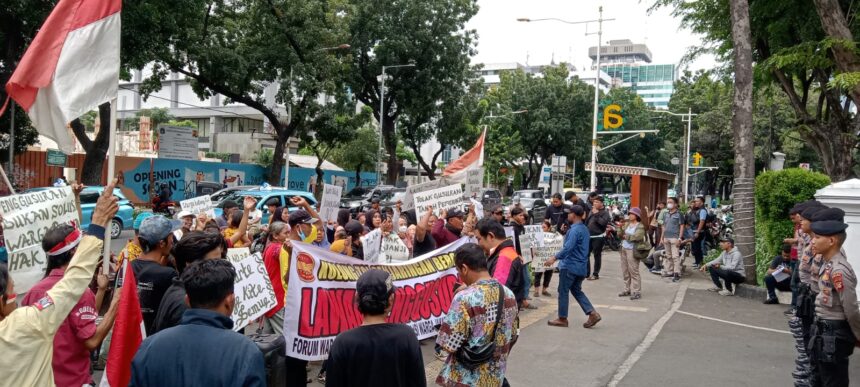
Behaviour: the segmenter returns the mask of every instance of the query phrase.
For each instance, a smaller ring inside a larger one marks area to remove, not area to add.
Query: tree
[[[378,144],[378,139],[377,128],[370,124],[366,124],[357,130],[353,137],[347,142],[340,145],[331,152],[331,158],[333,162],[347,170],[351,170],[355,171],[355,176],[356,186],[361,186],[361,172],[371,167],[375,164],[377,155],[375,146],[370,146],[367,144]]]
[[[439,0],[399,2],[393,5],[357,0],[351,3],[352,16],[349,22],[350,43],[354,51],[350,70],[351,78],[349,83],[358,100],[373,109],[373,115],[382,125],[382,133],[384,148],[388,155],[388,183],[392,184],[397,181],[398,169],[396,146],[395,124],[404,112],[411,117],[410,127],[417,128],[430,122],[437,105],[453,88],[462,87],[469,65],[469,58],[474,52],[475,31],[465,29],[465,24],[478,10],[476,0]],[[384,81],[386,87],[382,109],[384,116],[380,112],[380,76],[383,66],[411,64],[415,67],[391,69],[387,71],[389,78]]]
[[[75,136],[86,153],[79,181],[86,185],[102,185],[102,167],[106,157],[109,143],[110,114],[111,108],[110,101],[99,105],[98,110],[99,130],[93,139],[88,138],[85,122],[94,124],[95,115],[88,114],[69,123]]]

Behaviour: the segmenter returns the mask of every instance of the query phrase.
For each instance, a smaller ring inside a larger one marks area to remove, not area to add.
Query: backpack
[[[710,211],[708,211],[708,214],[705,220],[706,224],[706,225],[710,225],[714,223],[717,219],[716,214]]]

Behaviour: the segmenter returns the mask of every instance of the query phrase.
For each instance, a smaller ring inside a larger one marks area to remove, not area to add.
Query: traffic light
[[[692,156],[692,166],[696,167],[701,166],[703,157],[702,156],[699,152],[695,152]]]

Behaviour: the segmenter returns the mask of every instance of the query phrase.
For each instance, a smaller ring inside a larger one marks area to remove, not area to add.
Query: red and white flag
[[[117,97],[120,64],[121,0],[60,0],[45,22],[28,48],[5,87],[7,92],[27,113],[38,132],[54,140],[64,153],[74,152],[74,142],[67,128],[68,123],[101,104]]]
[[[459,158],[448,165],[443,172],[443,176],[452,182],[464,182],[466,179],[467,170],[474,168],[482,167],[484,159],[484,143],[486,134],[486,130],[484,130],[474,146],[469,150],[463,153]]]
[[[117,316],[114,325],[105,370],[100,385],[101,387],[118,386],[128,386],[131,376],[131,363],[139,347],[146,335],[137,290],[136,280],[132,269],[126,259],[124,267],[124,273],[121,291],[121,298],[118,305]]]

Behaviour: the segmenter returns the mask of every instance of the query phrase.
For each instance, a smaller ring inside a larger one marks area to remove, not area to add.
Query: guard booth
[[[667,192],[670,185],[675,179],[675,174],[654,169],[597,163],[597,174],[631,176],[631,190],[630,207],[639,207],[643,212],[646,206],[651,210],[655,209],[658,202],[667,200]],[[585,167],[585,171],[591,171],[591,162],[586,162]]]

